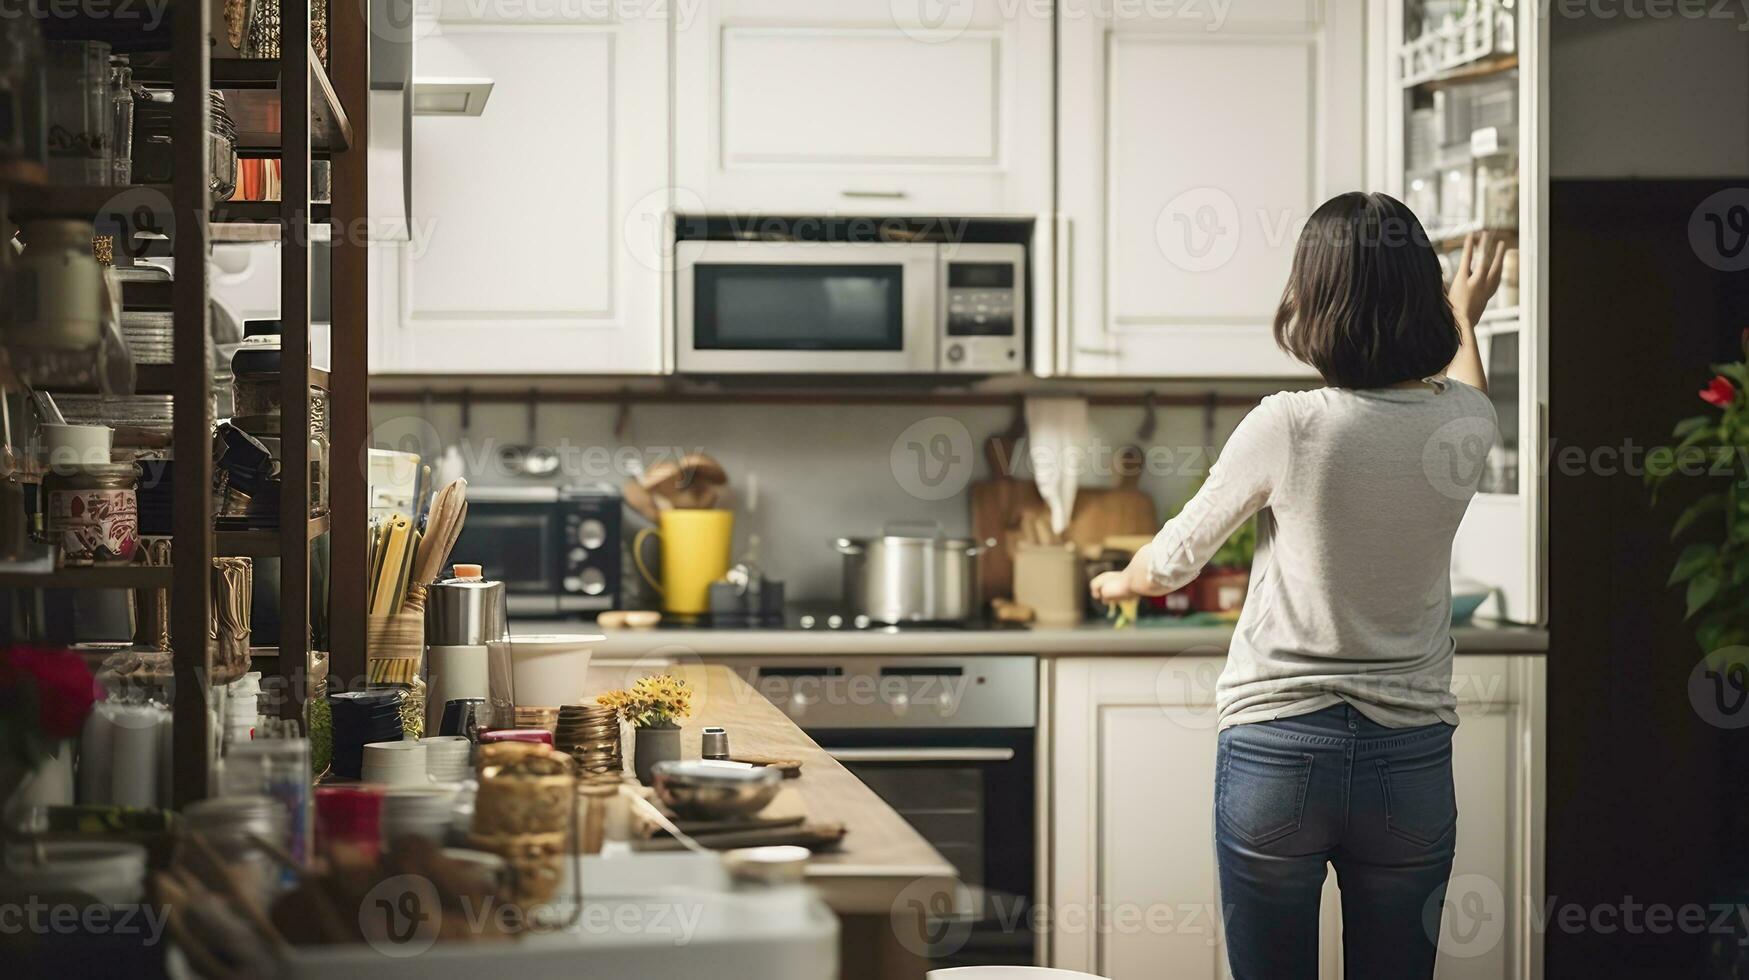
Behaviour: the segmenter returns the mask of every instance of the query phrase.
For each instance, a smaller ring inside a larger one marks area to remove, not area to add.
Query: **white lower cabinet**
[[[1156,658],[1060,658],[1046,663],[1050,744],[1047,964],[1117,979],[1167,977],[1182,980],[1227,977],[1213,841],[1214,762],[1218,735],[1214,688],[1225,658],[1216,654]],[[1533,927],[1542,903],[1542,746],[1544,662],[1540,655],[1465,655],[1457,658],[1453,673],[1461,723],[1454,737],[1454,770],[1460,817],[1456,855],[1442,927],[1439,978],[1540,978],[1541,942]],[[1325,882],[1320,976],[1341,978],[1339,897],[1333,872]]]

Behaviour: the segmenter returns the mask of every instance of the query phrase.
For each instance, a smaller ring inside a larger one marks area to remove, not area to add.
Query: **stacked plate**
[[[448,736],[430,736],[420,740],[426,747],[427,774],[433,783],[458,783],[472,776],[470,760],[471,742],[464,736],[452,735]]]
[[[398,741],[402,736],[400,709],[402,694],[399,690],[367,690],[332,694],[329,698],[332,732],[332,769],[335,775],[351,779],[360,779],[365,744]]]
[[[559,708],[555,737],[555,748],[572,756],[582,772],[618,774],[623,768],[619,722],[613,710],[604,706],[573,704]]]
[[[422,742],[401,740],[370,743],[363,745],[361,778],[364,782],[389,786],[426,786],[431,783],[427,772],[427,748]]]
[[[149,428],[161,427],[166,433],[170,430],[174,416],[174,399],[172,395],[158,394],[145,394],[106,396],[95,394],[69,393],[56,393],[56,402],[67,422],[73,424],[106,424],[113,427],[130,426]]]
[[[157,365],[173,363],[173,314],[168,312],[124,311],[121,317],[121,332],[135,364]]]
[[[393,786],[384,791],[381,830],[384,843],[389,844],[401,837],[416,836],[442,844],[445,838],[452,819],[452,810],[456,792],[454,786]]]

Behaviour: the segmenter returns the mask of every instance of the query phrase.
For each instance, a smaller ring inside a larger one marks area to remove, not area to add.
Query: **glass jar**
[[[29,346],[73,350],[95,350],[101,335],[105,290],[102,270],[93,253],[94,226],[88,221],[73,219],[43,219],[24,224],[22,229],[26,247],[15,264],[13,289],[16,297],[12,320],[13,341],[25,341]]]
[[[113,175],[112,150],[109,138],[113,115],[109,68],[110,44],[97,41],[58,41],[47,44],[48,140],[49,178],[58,183],[102,186],[110,183]]]
[[[59,546],[66,564],[126,564],[133,559],[138,543],[137,501],[138,466],[132,463],[90,463],[52,469],[43,479],[43,488],[46,504],[46,526],[50,542]]]

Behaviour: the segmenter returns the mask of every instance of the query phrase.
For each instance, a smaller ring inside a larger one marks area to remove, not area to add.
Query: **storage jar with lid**
[[[132,561],[138,541],[137,499],[138,465],[130,463],[85,464],[54,468],[44,476],[43,487],[46,503],[46,526],[50,542],[61,547],[64,562],[80,564],[124,564]]]

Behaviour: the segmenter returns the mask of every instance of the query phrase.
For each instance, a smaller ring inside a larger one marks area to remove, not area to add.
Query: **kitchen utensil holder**
[[[424,648],[424,616],[422,610],[404,609],[398,613],[366,616],[367,669],[370,686],[409,685],[418,677],[422,664]]]

